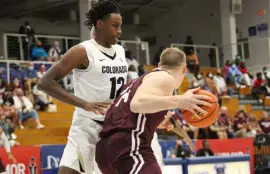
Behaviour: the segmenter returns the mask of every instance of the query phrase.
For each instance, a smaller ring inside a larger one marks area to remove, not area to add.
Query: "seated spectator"
[[[259,120],[259,124],[263,132],[263,133],[268,134],[270,133],[270,119],[269,115],[265,110],[262,115],[262,117],[260,121]]]
[[[231,62],[230,61],[228,65],[229,67],[227,73],[226,78],[225,78],[228,83],[233,83],[235,84],[237,88],[239,88],[242,80],[242,74],[239,70],[236,65]]]
[[[228,111],[226,106],[222,106],[220,110],[220,114],[218,118],[218,122],[221,128],[225,128],[228,136],[228,138],[233,138],[234,134],[233,133],[233,125],[231,117],[228,115]]]
[[[37,72],[34,68],[34,66],[33,62],[29,62],[27,65],[27,67],[23,72],[23,79],[25,80],[29,79],[31,83],[33,81],[35,82],[37,78]]]
[[[35,83],[36,83],[36,81],[32,81],[28,79],[24,79],[23,82],[23,88],[25,96],[32,102],[30,103],[35,103],[34,100],[34,98],[32,90],[32,84]]]
[[[217,92],[217,88],[213,78],[213,74],[210,72],[208,72],[206,78],[206,87],[207,85],[206,90],[207,90],[211,92],[215,95],[219,94]]]
[[[258,97],[262,94],[264,94],[268,91],[267,90],[265,86],[266,82],[262,77],[262,73],[260,72],[259,71],[256,75],[257,78],[255,80],[252,87],[252,93],[253,97],[259,101],[260,103],[264,102]]]
[[[41,111],[43,111],[47,110],[47,109],[50,103],[51,105],[52,101],[52,98],[48,95],[42,91],[40,91],[37,87],[37,83],[32,84],[33,86],[33,91],[32,89],[34,96],[35,100],[35,104],[38,106]]]
[[[230,65],[231,65],[231,61],[229,60],[228,59],[225,63],[223,70],[223,77],[227,80],[228,73]]]
[[[207,136],[208,139],[226,139],[228,138],[226,129],[225,127],[221,127],[219,124],[218,120],[216,120],[216,122],[208,127]]]
[[[270,72],[268,68],[267,67],[263,67],[263,73],[264,77],[263,77],[269,84],[270,82]]]
[[[29,99],[23,95],[23,93],[22,89],[18,89],[16,90],[16,94],[17,95],[13,96],[13,100],[15,108],[17,109],[19,118],[18,121],[20,129],[24,129],[24,126],[22,125],[22,121],[28,120],[29,118],[33,118],[37,125],[37,129],[43,129],[44,127],[45,126],[41,124],[39,118],[37,111],[33,108],[33,105]]]
[[[128,69],[128,80],[130,81],[135,79],[139,77],[138,75],[138,71],[137,73],[135,66],[134,68],[134,65],[130,65]]]
[[[218,68],[217,73],[214,77],[214,79],[213,77],[216,86],[217,92],[219,96],[231,96],[232,94],[232,89],[227,87],[225,80],[222,75],[221,71]]]
[[[244,61],[241,56],[237,54],[235,57],[234,62],[235,65],[238,66],[239,66],[241,62],[245,62]]]
[[[35,61],[51,61],[51,58],[49,58],[48,54],[42,46],[42,43],[40,41],[36,41],[36,45],[32,48],[32,60]]]
[[[240,62],[238,68],[243,75],[242,74],[243,84],[247,86],[251,86],[252,82],[252,80],[250,78],[249,73],[246,67],[245,62]]]
[[[127,50],[125,51],[126,59],[128,66],[133,65],[135,67],[136,71],[137,73],[138,71],[138,69],[139,63],[134,56],[133,56],[131,51],[129,50]]]
[[[197,155],[196,153],[197,158],[199,156],[214,156],[214,154],[210,147],[209,142],[207,140],[203,140],[202,142],[203,148],[198,150]]]
[[[143,65],[139,65],[138,68],[138,75],[140,76],[144,74],[145,72],[144,66]]]
[[[52,47],[50,48],[48,53],[49,53],[48,55],[51,59],[53,61],[58,61],[61,57],[62,56],[61,51],[59,44],[59,43],[58,41],[54,41]]]
[[[46,72],[46,68],[44,64],[41,64],[37,73],[37,77],[40,78],[44,77],[43,76]]]
[[[183,144],[182,140],[177,140],[176,143],[175,153],[173,154],[172,154],[171,158],[175,159],[176,158],[180,158],[184,159],[188,158],[192,156],[192,154],[190,150],[190,149],[185,148],[183,145]]]
[[[233,126],[234,132],[234,137],[238,138],[245,137],[246,137],[247,128],[248,126],[247,122],[248,116],[243,110],[241,110],[235,115],[234,120]]]
[[[251,137],[255,138],[257,134],[261,134],[262,132],[262,131],[259,124],[256,119],[255,116],[250,115],[251,116],[247,119],[248,121],[247,120],[248,124],[246,137],[247,135],[247,137]]]
[[[22,88],[22,86],[18,77],[15,77],[13,80],[12,84],[9,85],[7,89],[6,87],[6,90],[11,90],[9,91],[13,92],[18,88]]]

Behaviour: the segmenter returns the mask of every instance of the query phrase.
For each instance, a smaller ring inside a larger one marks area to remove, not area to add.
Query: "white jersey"
[[[127,79],[128,67],[125,56],[125,52],[123,47],[119,45],[113,45],[111,49],[106,52],[102,50],[100,45],[98,45],[94,39],[86,41],[79,44],[83,46],[86,50],[89,62],[89,66],[85,70],[77,69],[73,69],[74,89],[74,95],[88,102],[110,102],[114,100],[116,96],[118,90],[125,84]],[[95,120],[102,121],[104,120],[104,115],[97,115],[93,112],[87,111],[81,108],[76,107],[75,109],[76,115],[80,115],[88,117]]]

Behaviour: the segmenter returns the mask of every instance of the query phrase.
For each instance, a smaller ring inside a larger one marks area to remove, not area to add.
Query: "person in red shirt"
[[[248,86],[251,86],[252,82],[251,84],[251,79],[247,68],[246,67],[245,62],[240,62],[239,66],[238,67],[239,71],[243,74],[242,76],[244,84]]]
[[[263,79],[262,74],[261,72],[260,72],[256,74],[257,78],[255,80],[253,84],[252,90],[252,94],[254,98],[256,98],[259,102],[263,102],[261,101],[263,100],[259,99],[259,95],[262,94],[266,93],[267,91],[266,86],[265,88],[266,81]]]

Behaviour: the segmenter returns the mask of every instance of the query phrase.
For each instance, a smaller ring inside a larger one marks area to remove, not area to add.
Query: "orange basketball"
[[[208,112],[207,116],[200,113],[197,114],[201,117],[199,118],[198,118],[191,113],[190,111],[186,110],[182,111],[182,113],[186,122],[195,127],[202,128],[207,127],[213,124],[216,120],[219,114],[219,110],[220,108],[219,106],[217,97],[210,92],[209,92],[205,90],[199,90],[195,93],[197,94],[210,96],[211,98],[211,100],[207,102],[213,103],[211,107],[203,106],[199,106],[203,109]]]

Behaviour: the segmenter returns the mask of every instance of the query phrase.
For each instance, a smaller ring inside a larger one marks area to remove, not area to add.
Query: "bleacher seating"
[[[21,145],[27,145],[48,144],[66,144],[67,140],[68,132],[71,124],[74,108],[74,107],[65,103],[61,102],[57,100],[52,101],[57,105],[57,112],[55,113],[43,112],[39,112],[39,116],[41,121],[46,127],[45,129],[41,130],[36,130],[35,127],[36,125],[33,120],[30,120],[25,123],[25,126],[26,130],[21,130],[17,129],[15,133],[18,137],[18,141],[19,141]]]

